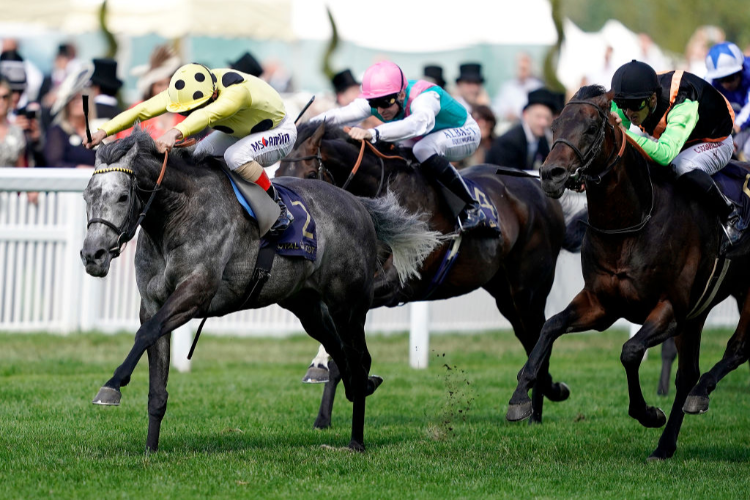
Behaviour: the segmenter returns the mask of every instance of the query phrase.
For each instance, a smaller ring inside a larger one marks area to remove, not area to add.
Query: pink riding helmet
[[[407,81],[404,77],[402,70],[395,63],[388,61],[383,61],[373,65],[366,70],[362,80],[362,92],[359,97],[366,99],[373,99],[398,93],[406,89],[407,85]]]

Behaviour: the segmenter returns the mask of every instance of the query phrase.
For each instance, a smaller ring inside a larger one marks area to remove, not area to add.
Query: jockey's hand
[[[98,130],[92,134],[92,140],[90,143],[86,137],[83,138],[83,145],[88,149],[92,149],[103,141],[107,137],[107,133],[102,130]]]
[[[174,146],[175,143],[183,137],[181,132],[174,128],[169,130],[157,139],[156,138],[155,142],[158,152],[163,153],[170,151]]]
[[[618,126],[622,124],[622,119],[618,113],[614,112],[610,112],[610,114],[614,117],[615,121]]]
[[[356,127],[352,127],[348,132],[349,136],[356,140],[371,140],[373,136],[372,135],[369,130],[364,129]]]

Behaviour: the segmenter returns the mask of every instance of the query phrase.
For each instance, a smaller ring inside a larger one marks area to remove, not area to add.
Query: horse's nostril
[[[99,260],[103,258],[106,252],[106,250],[104,249],[99,249],[94,255],[94,259],[97,260]]]
[[[554,167],[552,167],[549,171],[549,175],[551,179],[555,179],[557,178],[564,177],[567,171],[564,167],[558,166]]]

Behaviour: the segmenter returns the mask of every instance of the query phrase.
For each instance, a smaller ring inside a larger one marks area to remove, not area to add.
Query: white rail
[[[11,332],[45,331],[65,334],[74,331],[98,330],[103,332],[134,331],[138,328],[139,297],[135,283],[133,260],[136,245],[133,241],[118,259],[114,259],[109,275],[103,280],[86,275],[78,255],[85,233],[85,205],[80,194],[90,178],[91,171],[60,169],[32,169],[0,168],[0,331]],[[366,328],[368,332],[393,332],[411,330],[414,334],[410,356],[412,366],[427,367],[429,332],[476,331],[511,327],[499,313],[492,297],[482,290],[465,296],[436,303],[408,305],[391,309],[381,308],[370,312]],[[215,335],[266,336],[282,336],[304,331],[295,316],[277,305],[258,310],[246,311],[208,320],[205,332]],[[558,262],[555,283],[547,305],[548,317],[564,308],[583,285],[579,255],[563,252]],[[714,326],[735,326],[738,320],[736,302],[732,298],[714,309],[707,323]],[[30,203],[26,191],[41,191],[36,203]],[[195,320],[189,326],[193,332],[198,325]]]

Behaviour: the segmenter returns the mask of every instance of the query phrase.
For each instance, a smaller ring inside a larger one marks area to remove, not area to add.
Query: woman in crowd
[[[47,166],[53,167],[76,168],[90,168],[94,166],[96,153],[92,150],[86,149],[83,145],[86,128],[86,121],[83,111],[82,92],[93,72],[93,67],[86,62],[79,69],[72,71],[60,87],[57,99],[52,109],[53,125],[48,129],[45,147],[45,154],[47,161]]]

